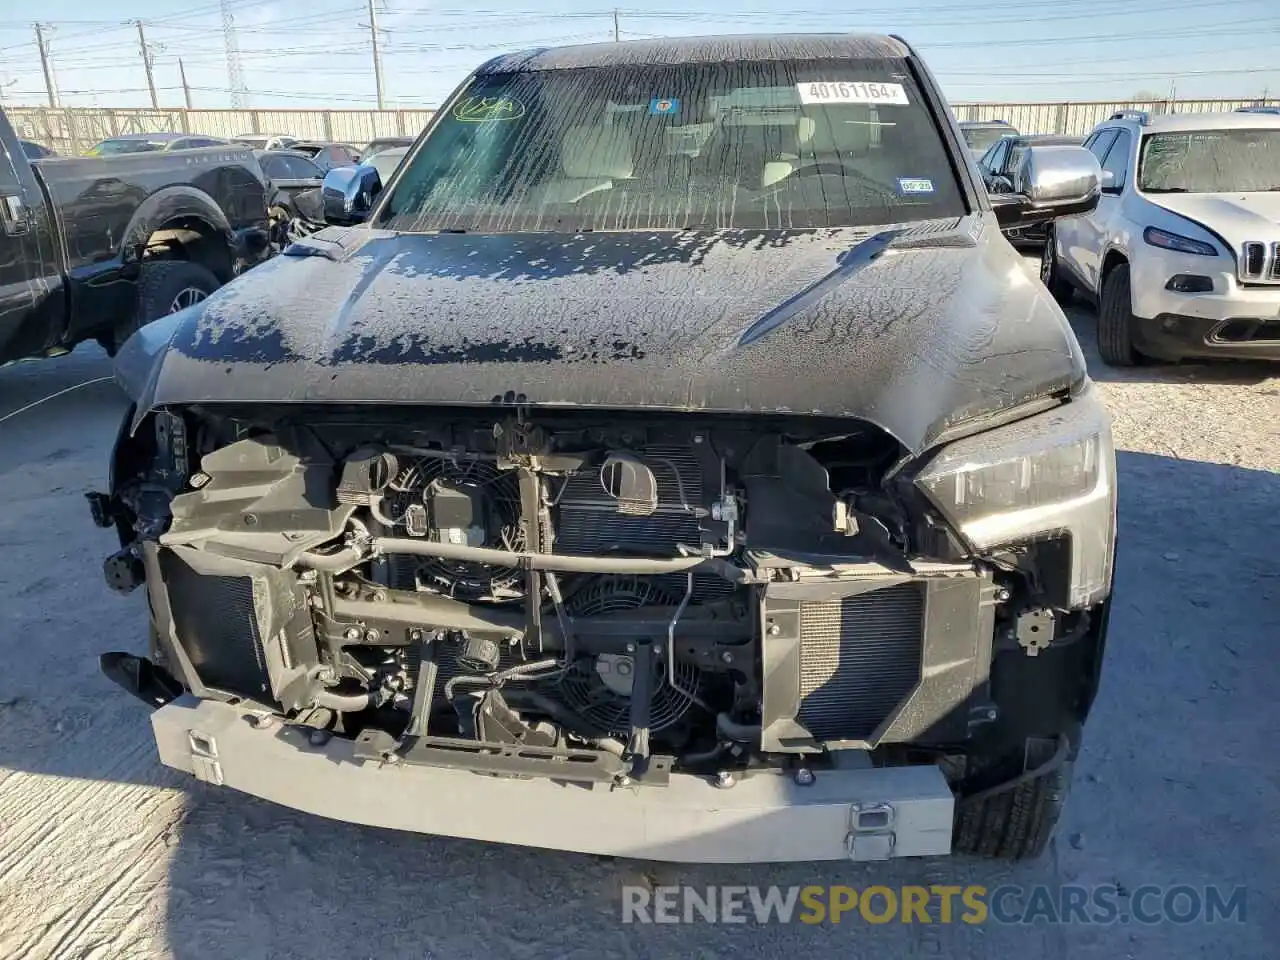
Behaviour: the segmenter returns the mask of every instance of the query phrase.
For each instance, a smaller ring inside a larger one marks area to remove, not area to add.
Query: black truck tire
[[[1104,362],[1111,366],[1126,367],[1135,365],[1139,360],[1139,356],[1133,344],[1134,317],[1132,313],[1132,306],[1129,265],[1121,262],[1107,274],[1103,284],[1099,307],[1097,329],[1099,351]]]
[[[120,321],[113,332],[113,352],[117,351],[132,334],[143,325],[203,300],[221,285],[216,276],[203,265],[183,260],[160,260],[143,264],[137,284],[138,292],[137,308],[133,316]]]
[[[957,853],[1012,860],[1033,859],[1041,855],[1046,848],[1062,812],[1071,782],[1073,763],[1069,759],[1042,775],[1022,781],[1010,789],[977,798],[957,800],[952,849]]]

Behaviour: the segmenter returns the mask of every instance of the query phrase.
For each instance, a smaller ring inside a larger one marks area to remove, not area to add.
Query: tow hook
[[[89,492],[84,495],[88,502],[94,524],[101,528],[107,528],[114,525],[114,517],[110,495],[99,492]]]
[[[165,670],[145,658],[122,652],[110,652],[99,655],[99,666],[104,675],[129,693],[156,709],[166,705],[182,695],[184,691],[182,685]]]

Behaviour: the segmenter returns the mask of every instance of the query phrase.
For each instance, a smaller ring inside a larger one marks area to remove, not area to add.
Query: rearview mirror
[[[994,209],[1001,226],[1016,226],[1087,214],[1095,209],[1099,200],[1102,172],[1096,157],[1083,147],[1064,145],[1060,146],[1032,146],[1027,149],[1014,175],[1013,193],[991,197]]]
[[[337,167],[325,173],[322,183],[322,192],[324,219],[328,224],[349,225],[361,222],[367,217],[382,187],[377,170],[370,166]]]

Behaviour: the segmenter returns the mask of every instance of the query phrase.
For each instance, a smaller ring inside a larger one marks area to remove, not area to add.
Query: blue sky
[[[1280,96],[1280,0],[872,0],[857,5],[815,0],[739,0],[729,15],[713,0],[633,0],[619,11],[622,38],[751,32],[872,30],[901,33],[924,54],[952,102],[1124,98],[1146,91],[1188,98]],[[177,59],[182,58],[196,107],[226,107],[231,101],[217,0],[44,0],[22,11],[15,0],[0,6],[0,103],[46,103],[32,21],[47,23],[51,59],[63,104],[141,107],[149,104],[134,18],[145,22],[161,107],[182,105]],[[594,0],[471,0],[468,6],[421,0],[377,0],[388,106],[416,107],[437,104],[472,66],[498,52],[533,45],[612,39],[613,7]],[[374,92],[367,0],[313,0],[309,4],[231,0],[251,107],[373,106]]]

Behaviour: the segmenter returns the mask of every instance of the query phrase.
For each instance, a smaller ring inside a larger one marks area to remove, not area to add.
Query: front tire
[[[1043,283],[1057,302],[1064,306],[1070,304],[1074,295],[1074,287],[1064,276],[1056,255],[1056,240],[1054,232],[1051,227],[1041,253],[1040,277]]]
[[[1075,750],[1065,738],[1060,743],[1060,753],[1043,774],[1019,780],[1011,788],[988,790],[957,801],[953,837],[953,850],[957,853],[1010,860],[1024,860],[1038,858],[1047,847],[1065,805],[1072,778]]]
[[[143,264],[138,282],[138,304],[133,315],[120,321],[113,331],[113,353],[119,350],[127,339],[142,326],[152,321],[198,303],[219,288],[220,282],[212,272],[200,264],[182,260],[162,260]]]
[[[1130,269],[1126,262],[1113,267],[1104,279],[1100,301],[1097,327],[1099,351],[1104,362],[1111,366],[1126,367],[1135,365],[1140,358],[1133,344],[1134,316],[1132,312]]]

